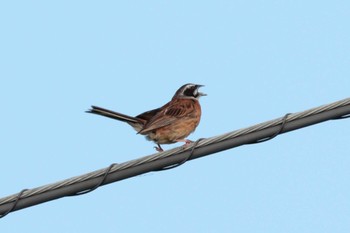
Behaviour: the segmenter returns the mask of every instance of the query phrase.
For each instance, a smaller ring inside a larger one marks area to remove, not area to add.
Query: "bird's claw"
[[[158,152],[163,152],[164,151],[158,143],[158,146],[154,146],[155,150]]]
[[[185,145],[189,145],[190,144],[194,142],[188,139],[185,140]]]

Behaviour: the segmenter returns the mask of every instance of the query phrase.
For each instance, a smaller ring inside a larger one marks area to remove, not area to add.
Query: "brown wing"
[[[147,122],[148,122],[162,109],[160,108],[156,108],[158,109],[151,110],[140,114],[135,117],[136,118],[142,119],[146,121]]]
[[[161,108],[159,109],[160,111],[152,118],[150,120],[143,128],[139,133],[147,133],[155,129],[156,129],[172,124],[172,123],[180,118],[185,117],[192,113],[194,111],[193,100],[188,100],[180,99],[174,100],[173,98],[173,100],[165,105]]]

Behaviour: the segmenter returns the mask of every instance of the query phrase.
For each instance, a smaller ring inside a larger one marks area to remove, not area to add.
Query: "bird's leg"
[[[162,152],[164,151],[160,145],[161,144],[157,144],[157,146],[153,147],[157,150],[155,151]]]

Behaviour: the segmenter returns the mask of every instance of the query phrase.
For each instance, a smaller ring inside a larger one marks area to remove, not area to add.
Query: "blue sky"
[[[1,116],[0,149],[2,169],[0,197],[16,193],[25,188],[32,188],[106,167],[112,163],[119,163],[154,153],[153,144],[134,132],[127,124],[84,113],[93,104],[131,115],[135,115],[166,103],[180,86],[190,82],[207,85],[202,90],[209,95],[201,99],[203,114],[201,123],[190,139],[213,136],[283,116],[286,112],[298,112],[349,97],[350,75],[350,1],[295,1],[35,1],[8,1],[0,4],[1,35],[0,40]],[[150,173],[105,186],[87,195],[60,199],[12,213],[0,220],[1,232],[167,232],[350,232],[350,159],[348,155],[350,120],[328,122],[282,135],[269,142],[241,147],[190,162],[176,169],[158,173]],[[182,144],[163,146],[168,149]]]

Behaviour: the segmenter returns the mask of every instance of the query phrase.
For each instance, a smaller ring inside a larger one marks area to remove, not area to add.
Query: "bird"
[[[159,152],[163,151],[161,144],[170,144],[180,142],[185,142],[185,146],[193,142],[191,140],[185,139],[199,126],[202,110],[199,102],[199,98],[207,95],[198,90],[205,85],[202,85],[189,83],[180,87],[175,93],[171,100],[161,107],[148,111],[142,113],[134,117],[107,109],[92,105],[90,109],[85,112],[107,117],[127,123],[137,131],[137,134],[144,135],[146,139],[154,142],[157,146],[153,147]]]

